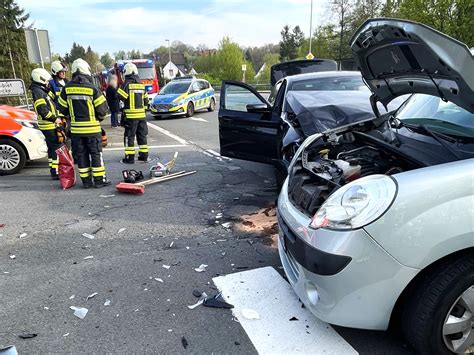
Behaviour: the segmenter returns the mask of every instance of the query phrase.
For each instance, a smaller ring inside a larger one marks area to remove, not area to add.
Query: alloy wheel
[[[467,290],[464,291],[451,307],[445,319],[442,330],[444,343],[450,351],[457,353],[465,353],[468,349],[473,351],[474,343],[474,286],[470,286]]]
[[[6,171],[15,169],[20,163],[20,153],[13,147],[11,145],[3,144],[4,145],[0,145],[0,170],[2,170]]]

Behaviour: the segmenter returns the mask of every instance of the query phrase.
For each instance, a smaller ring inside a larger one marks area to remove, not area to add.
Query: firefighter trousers
[[[72,135],[72,146],[73,154],[77,160],[77,163],[81,179],[84,184],[90,184],[93,178],[95,183],[107,180],[106,178],[105,168],[102,155],[102,140],[100,132],[99,134],[92,136],[88,136]]]
[[[58,142],[58,139],[55,128],[50,130],[42,130],[43,135],[44,135],[47,147],[48,153],[48,163],[50,170],[51,176],[57,176],[58,172],[58,167],[59,163],[58,158],[56,153],[56,149],[60,148],[62,144]]]
[[[145,119],[126,119],[124,123],[125,130],[124,134],[124,138],[125,156],[130,156],[134,157],[135,153],[134,142],[136,137],[139,148],[139,156],[146,157],[148,156],[147,136],[148,132],[148,128],[147,123]]]

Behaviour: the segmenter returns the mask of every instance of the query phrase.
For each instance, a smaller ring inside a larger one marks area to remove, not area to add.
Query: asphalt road
[[[192,310],[187,307],[199,300],[191,294],[197,289],[212,295],[218,292],[212,281],[213,277],[269,266],[281,272],[275,241],[274,203],[276,195],[272,168],[261,164],[220,158],[219,154],[217,113],[196,113],[195,118],[149,119],[149,142],[152,160],[168,161],[176,150],[180,154],[175,170],[197,170],[196,174],[159,185],[149,186],[143,196],[118,194],[113,186],[102,189],[83,190],[79,185],[67,191],[60,190],[58,183],[49,179],[46,161],[30,163],[20,175],[0,178],[0,245],[0,346],[15,345],[20,353],[146,353],[256,353],[255,348],[245,330],[234,318],[230,310],[199,306]],[[406,354],[412,351],[393,334],[339,328],[335,330],[360,354]],[[115,182],[121,181],[122,129],[111,129],[106,126],[111,144],[104,153],[108,177]],[[88,308],[85,319],[75,318],[71,306]],[[137,164],[133,168],[146,172],[153,163]],[[38,334],[33,339],[23,339],[18,336],[25,333]],[[200,273],[193,270],[202,264],[208,265],[206,271]],[[83,233],[94,234],[94,239],[84,238]],[[229,229],[222,226],[226,221],[233,224]]]

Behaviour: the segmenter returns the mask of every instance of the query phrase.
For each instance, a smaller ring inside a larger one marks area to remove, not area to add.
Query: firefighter
[[[133,164],[135,159],[135,154],[134,141],[136,136],[139,149],[138,160],[145,162],[148,160],[148,152],[147,139],[148,129],[146,119],[146,110],[148,102],[148,96],[144,84],[139,83],[138,70],[135,64],[131,63],[127,63],[124,67],[124,72],[125,80],[122,86],[118,90],[119,97],[124,103],[122,114],[122,119],[124,123],[125,130],[124,135],[125,156],[122,160],[123,163],[129,164]]]
[[[62,63],[58,60],[54,60],[51,65],[51,73],[52,77],[50,81],[51,87],[55,95],[55,100],[57,108],[59,103],[57,103],[60,93],[61,89],[66,85],[68,81],[66,78],[67,66]]]
[[[80,175],[84,188],[90,188],[94,186],[98,188],[112,184],[107,179],[102,154],[101,122],[105,117],[108,109],[105,97],[93,84],[91,70],[87,62],[79,58],[74,61],[71,68],[72,78],[61,91],[58,101],[61,112],[65,115],[69,116],[71,121],[71,134],[73,155],[76,157]]]
[[[38,68],[33,70],[31,75],[32,81],[30,88],[33,97],[34,105],[34,109],[38,117],[38,125],[45,138],[48,150],[48,162],[52,179],[57,181],[58,177],[58,158],[55,151],[61,146],[61,144],[58,139],[56,129],[63,124],[63,123],[58,113],[54,102],[55,96],[51,90],[49,81],[52,76],[44,69]]]

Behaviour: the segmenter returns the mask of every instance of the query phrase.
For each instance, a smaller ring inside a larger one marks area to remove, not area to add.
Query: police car
[[[216,104],[215,94],[214,90],[208,81],[202,79],[198,79],[194,77],[183,77],[174,79],[162,88],[158,94],[154,98],[150,106],[150,110],[156,119],[165,116],[185,115],[186,117],[190,117],[194,115],[195,111],[199,110],[206,109],[210,112],[215,110]]]

